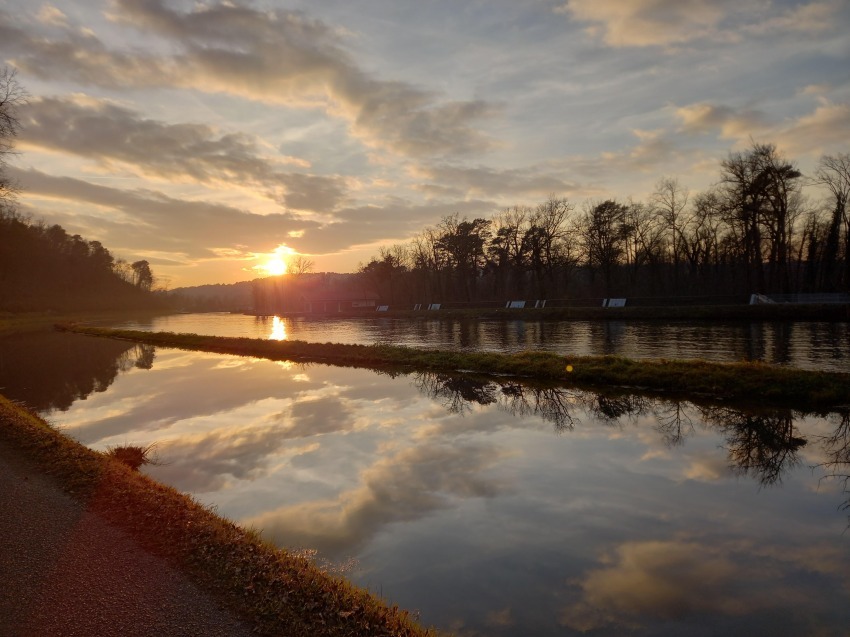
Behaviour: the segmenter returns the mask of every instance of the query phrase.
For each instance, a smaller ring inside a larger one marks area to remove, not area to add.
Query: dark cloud
[[[240,251],[245,246],[270,250],[280,243],[291,242],[289,234],[319,227],[318,222],[308,221],[289,213],[260,215],[221,204],[176,199],[155,191],[145,190],[123,190],[66,177],[54,177],[36,170],[9,169],[10,175],[19,181],[28,195],[68,200],[92,205],[92,213],[69,212],[65,220],[61,214],[51,214],[51,221],[67,223],[69,228],[82,228],[109,247],[182,253],[189,259],[217,257],[219,248],[234,248]]]
[[[154,252],[178,254],[185,263],[195,259],[211,259],[226,256],[222,251],[229,250],[232,257],[248,256],[250,252],[272,251],[279,243],[285,243],[302,253],[319,255],[382,241],[402,241],[445,215],[478,216],[490,214],[498,209],[493,202],[479,201],[418,205],[396,198],[382,205],[340,209],[334,213],[334,220],[324,223],[289,213],[261,215],[218,203],[180,200],[152,190],[124,190],[67,177],[54,177],[33,169],[25,170],[11,168],[7,172],[19,182],[29,197],[66,200],[78,206],[90,204],[91,213],[73,209],[66,213],[50,211],[50,223],[59,223],[74,232],[81,232],[119,252],[129,250],[148,255]],[[38,218],[40,211],[33,207],[32,214]]]
[[[39,98],[31,101],[21,121],[25,131],[21,142],[41,148],[73,154],[96,161],[108,169],[118,162],[149,176],[176,182],[189,180],[222,186],[232,184],[242,187],[252,187],[292,209],[330,212],[343,200],[345,187],[343,178],[282,171],[280,165],[285,161],[262,155],[256,138],[240,133],[220,133],[209,126],[201,124],[169,124],[145,118],[131,110],[111,103],[84,98]]]

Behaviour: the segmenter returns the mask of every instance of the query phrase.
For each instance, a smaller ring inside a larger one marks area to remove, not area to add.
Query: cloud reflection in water
[[[395,602],[422,610],[424,621],[458,629],[458,634],[557,635],[590,629],[605,634],[698,634],[699,630],[745,632],[745,628],[770,626],[775,635],[850,624],[850,610],[839,602],[850,587],[850,560],[834,490],[817,490],[818,476],[810,471],[803,458],[838,459],[848,443],[836,433],[829,448],[814,449],[838,427],[829,419],[777,412],[742,414],[731,409],[629,395],[597,395],[570,389],[431,374],[393,377],[362,370],[324,366],[282,366],[268,361],[158,349],[151,369],[128,369],[106,392],[77,403],[55,420],[91,445],[158,442],[164,466],[150,468],[155,476],[214,504],[224,514],[260,528],[279,545],[316,548],[330,560],[357,559],[361,566],[350,577],[381,590]]]

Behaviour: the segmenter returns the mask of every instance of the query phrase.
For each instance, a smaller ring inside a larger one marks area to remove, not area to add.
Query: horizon
[[[262,266],[283,255],[308,257],[319,271],[350,273],[385,246],[405,242],[446,215],[489,218],[513,204],[535,206],[551,195],[576,203],[606,199],[646,201],[661,177],[674,177],[695,194],[718,180],[721,159],[754,143],[770,143],[808,175],[822,154],[845,152],[850,138],[849,5],[836,0],[685,3],[669,0],[579,0],[518,3],[497,0],[460,7],[455,3],[362,3],[289,1],[175,2],[124,0],[32,4],[23,0],[9,0],[0,11],[0,54],[31,98],[19,113],[23,126],[8,173],[21,184],[21,212],[102,243],[118,258],[149,261],[155,274],[174,288],[236,283],[263,277]]]

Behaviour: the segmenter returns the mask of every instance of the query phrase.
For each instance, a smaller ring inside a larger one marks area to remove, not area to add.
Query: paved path
[[[68,496],[46,478],[38,474],[0,441],[0,637],[94,637],[249,636],[252,632],[180,573],[142,549],[129,537]]]

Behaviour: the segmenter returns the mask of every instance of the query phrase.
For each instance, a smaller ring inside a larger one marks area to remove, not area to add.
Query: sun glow
[[[277,247],[272,253],[257,256],[264,261],[253,268],[267,275],[273,276],[277,276],[285,274],[288,268],[288,259],[297,254],[292,248],[282,244]]]

